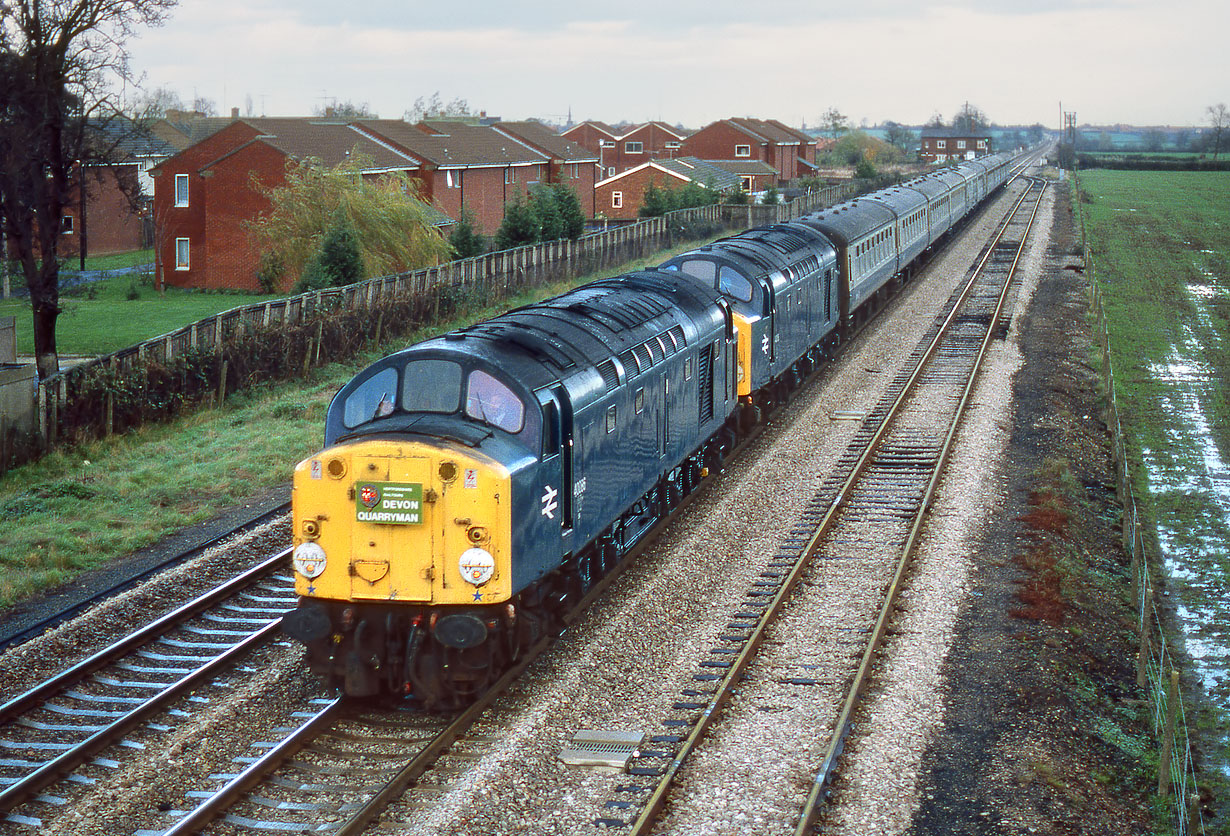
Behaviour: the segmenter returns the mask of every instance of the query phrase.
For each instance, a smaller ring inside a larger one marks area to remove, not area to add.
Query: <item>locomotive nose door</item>
[[[352,599],[431,601],[432,579],[440,567],[435,566],[435,528],[432,511],[436,494],[432,481],[431,460],[425,457],[368,456],[355,459],[354,518],[350,572]]]

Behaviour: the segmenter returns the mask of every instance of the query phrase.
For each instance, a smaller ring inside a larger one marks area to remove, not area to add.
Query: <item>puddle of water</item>
[[[1230,778],[1230,708],[1230,451],[1221,450],[1205,405],[1218,395],[1223,381],[1201,358],[1213,330],[1210,305],[1225,294],[1214,273],[1198,268],[1212,282],[1189,286],[1196,315],[1176,342],[1168,363],[1150,365],[1149,375],[1163,386],[1157,401],[1162,414],[1167,416],[1167,449],[1142,451],[1150,491],[1158,500],[1158,507],[1183,506],[1184,521],[1180,527],[1162,518],[1158,524],[1159,545],[1169,578],[1169,588],[1184,635],[1185,646],[1193,666],[1192,672],[1220,714],[1221,757],[1213,756],[1211,765]]]

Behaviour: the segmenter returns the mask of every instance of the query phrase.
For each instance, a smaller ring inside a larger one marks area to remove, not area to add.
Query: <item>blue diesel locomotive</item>
[[[461,706],[486,687],[541,637],[560,628],[562,614],[723,461],[736,442],[881,304],[893,282],[908,279],[918,259],[1009,177],[1009,158],[1001,155],[970,162],[788,222],[746,231],[671,259],[658,269],[609,278],[415,345],[373,363],[338,391],[327,412],[324,450],[297,465],[294,477],[294,559],[299,606],[282,620],[285,631],[307,645],[310,666],[352,695],[407,695],[434,709]]]

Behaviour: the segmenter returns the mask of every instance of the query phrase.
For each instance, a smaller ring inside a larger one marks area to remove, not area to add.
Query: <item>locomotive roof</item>
[[[600,374],[611,375],[611,368],[598,369],[614,357],[669,332],[681,346],[692,344],[724,320],[716,292],[658,271],[643,271],[593,282],[554,298],[519,308],[484,322],[427,341],[407,350],[442,350],[495,366],[505,375],[532,390],[566,381],[575,409],[584,405],[591,390],[605,391]]]

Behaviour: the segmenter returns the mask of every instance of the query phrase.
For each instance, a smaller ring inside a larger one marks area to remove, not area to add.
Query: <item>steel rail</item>
[[[280,629],[280,618],[270,622],[216,657],[161,691],[113,722],[0,792],[0,812],[9,811],[67,775],[97,753],[119,741],[123,736],[145,722],[191,690],[236,662],[250,651],[272,639]]]
[[[52,695],[80,682],[89,675],[156,639],[195,616],[273,572],[288,560],[291,552],[289,548],[254,566],[217,587],[120,639],[109,646],[31,688],[0,706],[0,725],[6,724],[45,701]]]
[[[853,716],[871,676],[871,669],[888,628],[904,580],[920,541],[921,533],[955,442],[956,437],[995,333],[996,324],[1002,315],[1017,269],[1045,193],[1045,183],[1042,183],[1017,251],[1007,272],[993,313],[958,403],[950,420],[937,462],[933,467],[921,502],[915,514],[893,578],[854,679],[850,687],[837,723],[795,830],[796,836],[806,836],[812,829],[820,813],[825,795],[853,722]],[[1025,198],[1033,192],[1036,181],[1012,209],[1014,217]],[[988,251],[989,256],[1007,228],[1005,224]],[[985,258],[979,267],[979,274],[986,262]]]
[[[942,338],[951,327],[964,300],[968,297],[981,270],[993,253],[1009,222],[1005,221],[986,251],[931,343],[918,361],[915,369],[856,463],[810,536],[793,568],[783,581],[738,654],[717,686],[716,691],[664,773],[630,829],[632,836],[648,833],[665,805],[667,796],[685,762],[701,741],[734,691],[735,685],[751,662],[768,629],[790,596],[840,511],[847,503],[849,496],[886,434],[893,415],[898,411],[921,376],[921,369],[938,348]],[[1009,214],[1014,214],[1028,193],[1019,198]]]

